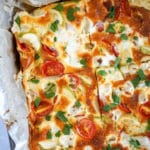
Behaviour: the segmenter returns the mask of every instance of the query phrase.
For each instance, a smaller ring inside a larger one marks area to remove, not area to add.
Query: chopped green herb
[[[109,11],[109,15],[108,13],[109,18],[114,18],[115,14],[115,8],[116,7],[112,6]]]
[[[33,78],[29,80],[31,82],[35,84],[38,84],[39,82],[39,80],[35,78]]]
[[[147,122],[150,126],[150,119],[148,119]]]
[[[75,19],[74,12],[76,11],[72,8],[68,8],[67,13],[67,19],[70,21],[74,21]]]
[[[129,63],[133,62],[132,61],[132,58],[130,57],[129,57],[126,62]]]
[[[138,140],[134,139],[131,138],[129,142],[131,146],[136,147],[134,148],[139,148],[140,146],[140,144]]]
[[[57,37],[54,37],[54,42],[58,41],[57,40]]]
[[[119,69],[120,58],[118,56],[115,61],[114,66],[115,69]]]
[[[150,81],[148,80],[145,81],[146,86],[150,87]]]
[[[132,38],[137,41],[139,39],[137,38],[139,37],[135,36]]]
[[[119,104],[120,102],[120,97],[116,95],[112,94],[112,98],[114,103]]]
[[[63,131],[63,132],[65,135],[69,135],[70,133],[70,131],[72,127],[73,126],[69,124],[65,124]]]
[[[120,32],[123,33],[121,32],[125,31],[126,27],[125,29],[125,26],[120,26]]]
[[[108,144],[106,148],[106,150],[112,150],[112,148],[110,144]]]
[[[65,112],[59,111],[58,111],[56,115],[58,119],[59,119],[64,122],[67,122],[68,120],[65,116],[65,114],[64,116]]]
[[[45,93],[46,98],[51,98],[55,96],[56,90],[56,85],[53,83],[48,83],[46,87],[45,91],[44,95]]]
[[[81,105],[80,101],[78,99],[75,104],[75,105],[78,109]]]
[[[61,4],[59,4],[55,7],[53,8],[56,9],[58,11],[63,11],[64,9],[63,5]]]
[[[38,96],[34,101],[34,104],[37,108],[40,104],[41,100]]]
[[[116,103],[112,103],[108,105],[105,105],[103,108],[103,109],[106,113],[107,112],[116,107],[118,105]]]
[[[74,10],[76,11],[80,11],[80,8],[79,7],[75,7]]]
[[[142,69],[139,69],[137,72],[138,75],[141,80],[145,80],[146,77]]]
[[[48,121],[52,120],[51,119],[51,116],[49,115],[48,115],[44,118]]]
[[[60,131],[56,132],[55,136],[58,137],[62,136],[61,135],[61,131],[59,130]]]
[[[103,76],[107,75],[107,72],[104,70],[99,70],[98,73],[99,75]]]
[[[56,32],[58,29],[59,20],[54,21],[50,26],[50,29],[54,32]]]
[[[47,139],[51,139],[52,138],[52,134],[50,129],[47,134]]]
[[[20,16],[17,16],[15,20],[15,21],[20,28],[20,21],[21,23],[20,18]]]
[[[109,25],[106,30],[106,32],[112,33],[115,34],[116,32],[114,28],[115,24],[109,24]]]
[[[34,59],[37,60],[41,57],[40,56],[37,52],[34,56]]]
[[[120,148],[116,148],[118,147],[114,148],[112,149],[114,150],[120,150]]]
[[[147,131],[150,132],[150,126],[149,124],[146,128]]]
[[[87,67],[87,63],[86,58],[85,60],[84,58],[80,60],[80,64],[82,64],[83,68],[86,68]]]
[[[133,85],[135,89],[138,85],[140,81],[140,78],[138,77],[134,78],[136,79],[131,80],[132,85],[133,83]]]
[[[123,40],[128,40],[128,36],[125,34],[121,34],[120,38]]]

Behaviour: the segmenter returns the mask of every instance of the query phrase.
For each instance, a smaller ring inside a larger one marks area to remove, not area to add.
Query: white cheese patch
[[[118,109],[116,109],[110,112],[113,114],[112,118],[114,121],[118,121],[120,117],[122,114],[122,112]]]
[[[86,146],[85,145],[84,150],[93,150],[92,146],[88,146],[90,145]]]
[[[138,98],[138,102],[139,104],[143,104],[149,101],[148,94],[149,96],[150,90],[150,89],[146,88],[143,88],[139,94]]]
[[[39,142],[39,144],[42,149],[49,150],[56,148],[57,144],[57,143],[51,140],[47,140]]]
[[[31,44],[36,51],[38,51],[40,49],[41,45],[40,40],[36,34],[30,33],[26,33],[28,34],[24,34],[22,37],[22,39],[30,43],[31,43]]]

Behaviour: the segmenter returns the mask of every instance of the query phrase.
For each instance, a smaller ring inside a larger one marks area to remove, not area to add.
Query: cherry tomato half
[[[122,103],[120,103],[119,106],[119,108],[123,111],[127,113],[131,113],[130,109],[128,108],[126,104]]]
[[[17,42],[17,43],[19,50],[19,51],[26,52],[31,52],[29,45],[27,45],[27,44],[22,42],[21,44],[21,42]]]
[[[140,113],[144,116],[149,118],[150,116],[150,101],[149,101],[144,104],[140,105],[139,110]]]
[[[31,103],[31,106],[32,110],[37,117],[42,117],[47,115],[52,111],[53,107],[52,103],[50,103],[50,102],[46,100],[42,100],[37,108],[34,104],[34,102]]]
[[[91,120],[87,118],[82,118],[84,119],[79,120],[76,125],[75,128],[77,132],[77,134],[81,137],[86,140],[90,140],[94,137],[96,133],[96,129],[95,124]]]
[[[43,46],[43,51],[44,51],[48,54],[54,57],[57,57],[58,55],[57,51],[53,48],[51,47],[49,48],[48,46],[44,45]]]
[[[56,60],[48,60],[50,61],[46,61],[42,66],[42,75],[45,76],[51,76],[62,75],[64,72],[64,68],[63,64]]]

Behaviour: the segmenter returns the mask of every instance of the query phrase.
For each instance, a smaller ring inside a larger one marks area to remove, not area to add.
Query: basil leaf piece
[[[54,42],[58,41],[57,40],[57,37],[54,37]]]
[[[140,144],[138,140],[134,139],[131,138],[129,142],[130,144],[131,145],[136,148],[139,148],[140,146]]]
[[[54,21],[50,26],[50,29],[54,32],[56,32],[58,29],[59,20]]]
[[[106,30],[106,32],[112,33],[115,34],[116,32],[114,28],[115,24],[109,24],[109,25]]]
[[[78,99],[75,104],[75,105],[78,109],[81,105],[80,101]]]
[[[45,91],[44,95],[45,93],[46,98],[51,98],[55,96],[56,90],[56,85],[53,83],[48,83],[46,87]]]
[[[132,58],[130,57],[129,57],[126,62],[129,63],[133,62],[132,61]]]
[[[150,126],[149,124],[146,128],[146,131],[150,132]]]
[[[80,64],[82,64],[83,68],[86,68],[87,67],[87,63],[86,58],[85,60],[84,58],[80,60]]]
[[[141,80],[145,80],[146,77],[142,69],[139,69],[137,72],[138,75]]]
[[[76,11],[72,8],[68,8],[67,13],[67,19],[70,21],[74,21],[75,19],[74,12]]]
[[[63,5],[61,4],[59,4],[53,8],[58,11],[63,11],[64,9]]]
[[[107,75],[107,72],[104,70],[99,70],[98,73],[99,75],[103,76]]]
[[[103,109],[105,112],[109,112],[109,111],[117,106],[117,104],[116,103],[112,103],[108,105],[105,105],[103,108]]]
[[[58,119],[59,119],[64,122],[67,122],[68,120],[65,116],[65,114],[64,116],[65,112],[59,111],[58,111],[56,115]]]
[[[120,97],[116,95],[112,94],[112,98],[114,103],[119,104],[120,102]]]
[[[35,108],[36,106],[37,108],[40,104],[41,100],[38,96],[34,101]]]
[[[126,27],[125,29],[125,26],[120,26],[120,32],[123,33],[121,32],[125,31]]]
[[[119,69],[120,58],[118,56],[115,61],[114,66],[115,69]]]
[[[21,24],[20,17],[21,16],[17,16],[15,20],[15,21],[20,28],[20,22]]]
[[[128,36],[125,34],[121,34],[120,37],[122,40],[128,40]]]
[[[48,121],[52,120],[51,119],[51,116],[49,115],[48,115],[44,118]]]
[[[64,135],[69,135],[70,133],[70,131],[72,127],[73,126],[69,124],[65,124],[64,127],[63,131]]]
[[[109,18],[112,18],[113,19],[115,15],[115,8],[116,7],[112,6],[109,11],[109,15],[108,13]]]
[[[136,79],[131,80],[132,85],[133,83],[133,85],[135,89],[138,85],[140,81],[140,78],[138,77],[134,78]]]
[[[58,137],[62,136],[61,135],[61,131],[59,130],[60,131],[56,132],[55,136]]]
[[[47,134],[47,139],[51,139],[52,138],[52,134],[50,129]]]
[[[40,56],[37,52],[34,56],[34,59],[37,60],[41,57]]]
[[[33,78],[29,80],[31,82],[35,84],[39,84],[37,83],[41,82],[37,79],[35,78]]]
[[[148,80],[145,81],[146,86],[150,87],[150,81]]]

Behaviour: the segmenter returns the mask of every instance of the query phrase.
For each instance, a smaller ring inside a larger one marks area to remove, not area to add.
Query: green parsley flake
[[[139,148],[140,146],[140,144],[138,140],[134,139],[131,138],[129,142],[131,146],[136,147],[134,148]]]
[[[120,97],[116,95],[112,94],[112,98],[114,103],[119,104],[120,102]]]
[[[117,104],[116,103],[112,103],[108,105],[105,105],[103,108],[103,109],[105,112],[109,112],[109,111],[117,106]]]
[[[116,32],[114,28],[115,26],[115,24],[109,24],[109,25],[106,30],[106,32],[112,33],[115,34]]]
[[[38,96],[34,101],[35,108],[36,106],[37,108],[40,104],[41,100]]]
[[[120,37],[122,40],[128,40],[128,36],[125,34],[121,34]]]
[[[139,69],[137,72],[138,75],[141,80],[145,80],[146,77],[142,69]]]
[[[56,9],[58,11],[63,11],[64,9],[63,5],[61,4],[59,4],[55,7],[53,8]]]
[[[44,118],[48,121],[52,120],[51,119],[51,116],[49,115],[48,115]]]
[[[21,16],[17,16],[15,20],[15,21],[20,28],[20,22],[21,24],[20,17]]]
[[[34,59],[37,60],[41,57],[40,56],[37,52],[34,56]]]
[[[72,8],[68,8],[67,13],[67,19],[70,21],[74,21],[75,19],[74,12],[76,11]]]
[[[115,61],[114,66],[115,69],[119,69],[120,58],[118,56]]]
[[[56,90],[56,85],[53,83],[48,83],[46,87],[45,91],[44,95],[45,93],[46,98],[51,98],[55,96]]]
[[[146,80],[145,83],[147,87],[150,87],[150,81],[148,80]]]
[[[135,89],[138,85],[140,81],[140,78],[138,77],[134,78],[136,79],[131,80],[132,85],[133,83],[133,85]]]
[[[120,31],[121,33],[125,31],[126,27],[125,29],[125,26],[120,26]]]
[[[61,135],[61,131],[59,130],[60,131],[56,132],[55,136],[58,137],[62,136]]]
[[[109,11],[109,15],[108,13],[109,18],[112,18],[113,19],[115,15],[115,8],[116,7],[112,6]]]
[[[78,99],[75,104],[75,105],[78,109],[81,105],[80,101]]]
[[[59,111],[58,111],[56,115],[58,119],[59,119],[64,122],[67,122],[68,120],[65,116],[65,114],[64,116],[65,112]]]
[[[70,131],[72,127],[73,126],[69,124],[65,124],[63,131],[64,135],[69,135],[70,133]]]
[[[57,37],[54,37],[54,42],[58,41],[57,40]]]
[[[37,83],[41,82],[37,79],[35,78],[33,78],[29,80],[31,82],[35,84],[39,84]]]
[[[87,67],[87,63],[86,58],[85,60],[84,58],[80,60],[80,64],[82,64],[83,68],[86,68]]]
[[[129,57],[126,62],[129,63],[133,62],[132,61],[132,58],[130,57]]]
[[[137,41],[139,39],[137,38],[139,37],[135,36],[132,38]]]
[[[150,126],[149,124],[146,128],[146,131],[150,132]]]
[[[51,139],[52,138],[52,134],[50,129],[47,134],[47,139]]]
[[[107,72],[104,70],[99,70],[98,73],[99,75],[103,76],[107,75]]]
[[[58,29],[59,20],[54,21],[50,26],[50,29],[54,32],[56,32]]]

